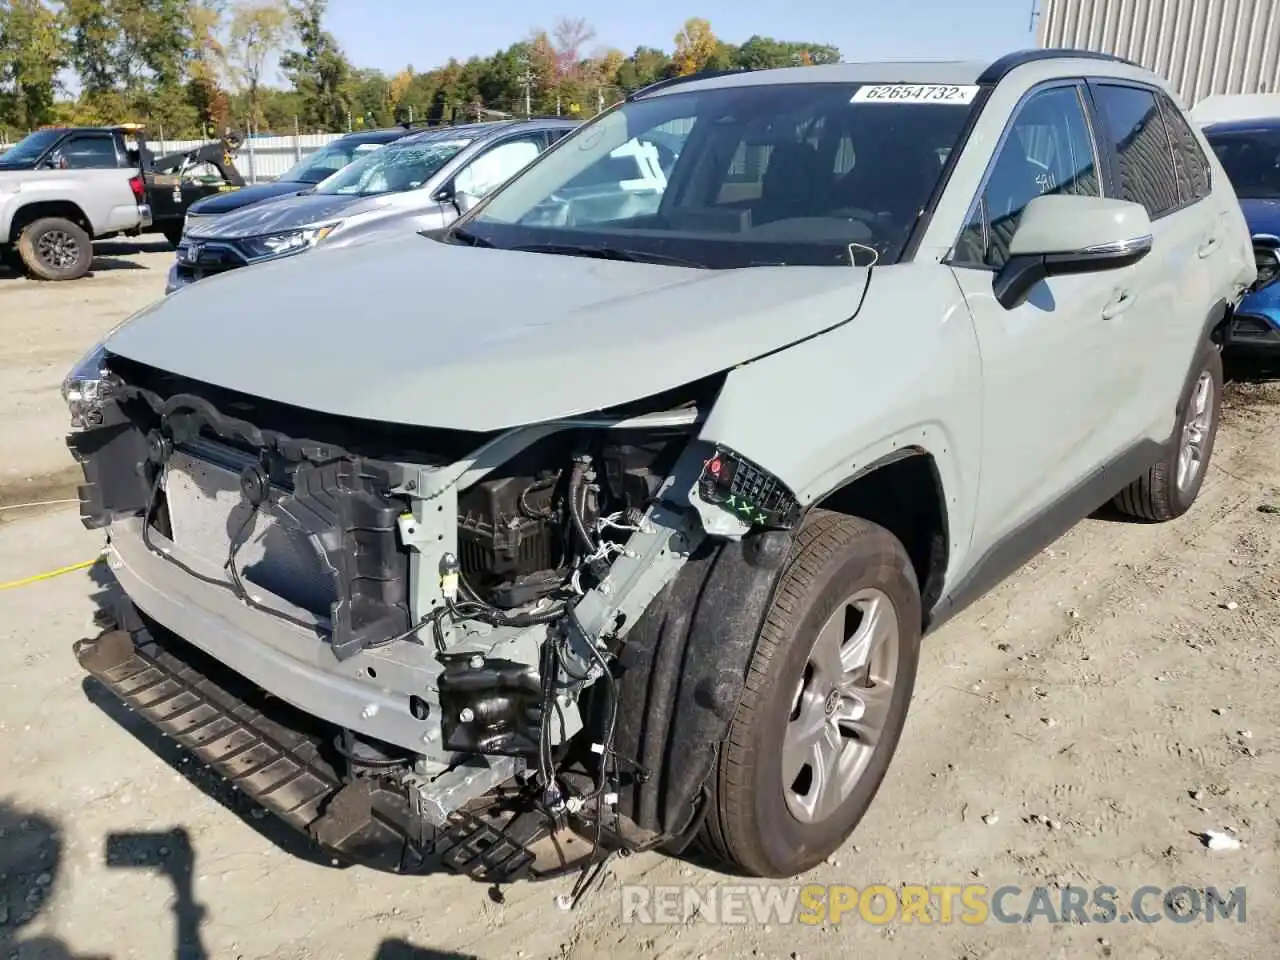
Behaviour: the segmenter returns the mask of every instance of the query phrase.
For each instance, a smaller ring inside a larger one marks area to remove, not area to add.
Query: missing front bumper
[[[384,871],[421,873],[440,867],[490,883],[543,878],[576,868],[589,845],[577,836],[552,838],[528,817],[473,807],[451,813],[447,825],[437,829],[414,817],[405,788],[387,779],[344,781],[338,761],[327,750],[330,728],[272,698],[176,638],[156,635],[144,628],[131,632],[113,628],[74,647],[81,666],[136,713],[285,823],[345,860]]]

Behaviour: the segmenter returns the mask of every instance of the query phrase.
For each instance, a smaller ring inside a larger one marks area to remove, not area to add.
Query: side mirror
[[[1135,264],[1150,252],[1153,242],[1151,224],[1145,208],[1139,204],[1115,199],[1066,195],[1049,195],[1035,198],[1024,208],[1020,222],[1010,242],[1009,258],[994,279],[993,290],[997,301],[1008,310],[1024,302],[1036,284],[1052,276],[1119,269]]]
[[[52,170],[63,169],[65,165],[65,161],[61,152],[56,150],[49,154],[40,165],[42,169],[48,169]]]
[[[470,194],[462,192],[455,192],[453,199],[453,203],[461,216],[473,209],[481,199]]]
[[[1280,237],[1264,234],[1253,235],[1254,258],[1257,268],[1257,278],[1247,292],[1253,293],[1268,287],[1280,278]]]

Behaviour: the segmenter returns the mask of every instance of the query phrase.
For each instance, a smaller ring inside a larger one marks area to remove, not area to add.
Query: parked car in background
[[[1280,352],[1280,282],[1280,220],[1280,115],[1270,118],[1237,120],[1208,124],[1201,129],[1218,158],[1238,197],[1254,241],[1259,279],[1254,289],[1237,308],[1228,333],[1231,347],[1250,351]]]
[[[136,711],[282,819],[325,845],[404,873],[414,851],[495,882],[616,851],[705,849],[737,874],[790,878],[823,863],[857,827],[885,777],[907,720],[923,638],[1107,501],[1141,521],[1168,521],[1191,510],[1207,474],[1222,406],[1221,326],[1257,274],[1249,234],[1231,185],[1158,76],[1111,58],[1040,49],[985,63],[846,63],[675,79],[636,92],[515,173],[560,128],[520,124],[410,137],[352,165],[309,195],[245,210],[244,235],[279,254],[340,230],[368,203],[422,197],[423,219],[515,172],[449,228],[237,270],[146,308],[85,357],[63,384],[82,468],[82,522],[107,534],[114,628],[75,648],[81,664]]]
[[[312,188],[189,225],[167,279],[166,295],[210,275],[310,251],[317,246],[338,247],[416,231],[444,228],[579,124],[573,120],[537,119],[453,125],[411,134],[349,164]]]
[[[413,126],[404,125],[392,128],[351,133],[336,139],[302,158],[291,168],[275,180],[242,187],[234,191],[207,198],[193,205],[187,210],[183,233],[191,226],[265,200],[299,193],[315,186],[353,161],[387,144],[402,138],[414,132]]]
[[[142,161],[137,149],[130,151],[123,128],[52,128],[34,132],[0,155],[0,256],[15,254],[30,274],[45,281],[75,280],[89,272],[93,257],[92,241],[124,233],[137,234],[153,225]]]

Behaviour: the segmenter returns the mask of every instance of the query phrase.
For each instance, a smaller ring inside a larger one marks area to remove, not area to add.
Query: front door
[[[950,262],[973,318],[983,366],[983,463],[973,535],[977,542],[994,543],[1052,510],[1077,482],[1105,460],[1103,435],[1112,410],[1103,386],[1112,380],[1117,364],[1108,330],[1126,305],[1119,293],[1132,281],[1132,269],[1052,277],[1036,286],[1025,303],[1008,310],[993,297],[993,279],[1008,257],[1009,244],[1027,202],[1045,194],[1101,195],[1099,162],[1080,83],[1056,83],[1037,88],[1019,105],[1008,127]]]

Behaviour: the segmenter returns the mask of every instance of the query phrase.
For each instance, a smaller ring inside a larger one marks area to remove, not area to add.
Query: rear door
[[[1132,307],[1109,322],[1119,368],[1114,393],[1117,429],[1124,436],[1166,440],[1172,428],[1182,384],[1213,298],[1210,266],[1226,250],[1224,220],[1204,203],[1204,191],[1192,190],[1187,171],[1179,171],[1158,88],[1108,78],[1091,80],[1090,87],[1109,161],[1108,182],[1115,195],[1144,205],[1152,222],[1153,250],[1133,268]]]

